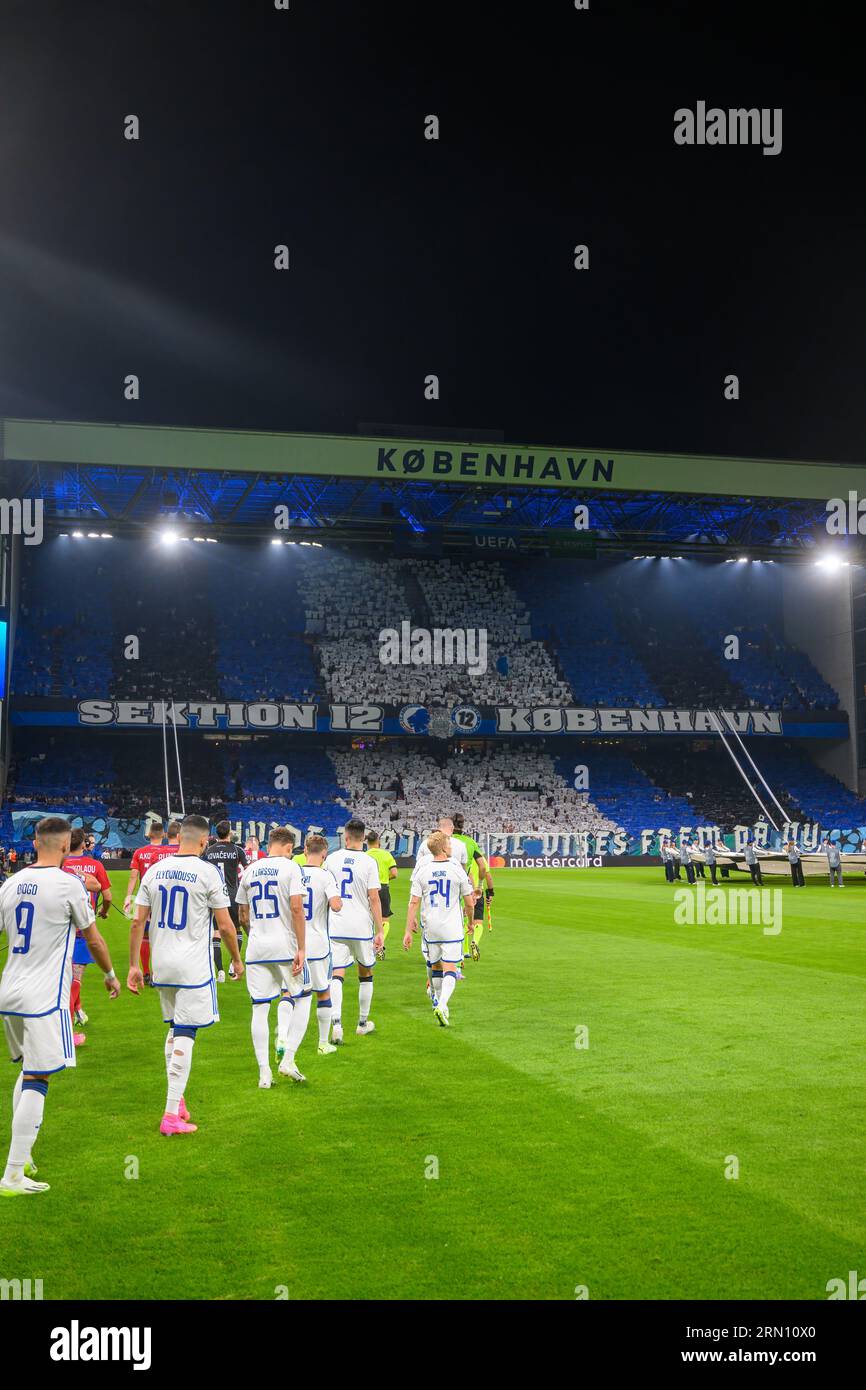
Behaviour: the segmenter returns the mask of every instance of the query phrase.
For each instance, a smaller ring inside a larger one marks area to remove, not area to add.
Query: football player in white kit
[[[38,821],[35,831],[36,862],[8,878],[0,889],[0,930],[8,934],[9,954],[0,985],[0,1015],[11,1059],[22,1066],[13,1090],[12,1137],[5,1171],[0,1186],[0,1196],[32,1195],[49,1190],[49,1184],[33,1181],[36,1169],[32,1161],[32,1148],[41,1127],[50,1074],[76,1066],[69,1005],[72,976],[72,953],[77,929],[81,931],[96,963],[102,968],[110,997],[115,999],[121,990],[105,943],[96,926],[90,899],[80,879],[59,868],[70,849],[71,825],[63,817],[51,816]]]
[[[464,868],[452,858],[450,838],[441,831],[435,831],[426,840],[429,855],[415,869],[411,880],[406,932],[402,943],[408,952],[415,932],[419,905],[423,910],[422,942],[427,969],[434,1015],[442,1027],[450,1026],[448,1002],[455,986],[463,951],[463,897],[470,911],[474,903],[475,890]]]
[[[286,993],[285,1026],[281,1019],[282,1058],[278,1071],[299,1083],[306,1080],[295,1063],[295,1054],[306,1032],[311,1002],[310,976],[305,959],[306,940],[300,868],[292,861],[294,833],[285,827],[276,827],[269,833],[267,857],[253,861],[246,869],[239,884],[236,898],[242,926],[247,930],[246,977],[252,1005],[251,1035],[259,1070],[259,1088],[269,1089],[274,1081],[269,1062],[269,1015],[271,1002]]]
[[[452,838],[454,823],[451,817],[442,815],[438,820],[437,829],[448,838],[450,848],[448,857],[454,862],[468,872],[468,855],[465,843],[460,839]],[[416,870],[432,857],[429,847],[429,839],[425,838],[421,841],[416,854]]]
[[[304,889],[303,904],[306,928],[307,963],[311,985],[317,996],[318,1053],[322,1055],[332,1054],[338,1049],[328,1041],[332,1019],[331,981],[332,961],[329,928],[329,913],[340,914],[343,906],[333,873],[322,865],[328,850],[327,838],[319,834],[309,834],[304,843],[305,863],[301,870]]]
[[[449,842],[449,858],[468,873],[468,852],[465,844],[462,840],[452,837],[454,826],[453,819],[447,815],[441,815],[437,823],[438,831],[445,835]],[[432,858],[428,845],[428,838],[423,836],[416,853],[415,871],[421,867]],[[427,992],[435,1009],[437,999],[430,980],[428,971]],[[457,970],[457,979],[463,979],[462,964],[462,952],[461,962]],[[423,909],[421,915],[422,939],[422,951],[423,949]]]
[[[159,1127],[162,1135],[195,1133],[197,1126],[191,1123],[184,1093],[191,1069],[192,1051],[198,1030],[219,1022],[213,960],[211,915],[230,956],[237,976],[244,974],[237,936],[229,911],[230,899],[224,880],[216,866],[199,858],[209,839],[209,823],[204,816],[187,815],[181,823],[178,852],[151,865],[143,875],[135,900],[136,910],[130,936],[130,966],[126,985],[135,994],[141,993],[145,985],[139,963],[140,944],[146,923],[150,917],[151,968],[152,985],[159,992],[164,1020],[169,1028],[165,1046],[167,1097],[165,1111]]]
[[[373,991],[373,972],[376,951],[381,949],[384,940],[380,896],[380,878],[377,864],[363,849],[365,824],[354,817],[344,828],[344,848],[328,854],[324,867],[333,874],[343,905],[341,913],[331,915],[329,922],[332,959],[332,1039],[335,1044],[343,1043],[341,1012],[345,971],[353,961],[357,961],[359,980],[359,1021],[355,1032],[361,1035],[373,1033],[375,1026],[369,1015]]]

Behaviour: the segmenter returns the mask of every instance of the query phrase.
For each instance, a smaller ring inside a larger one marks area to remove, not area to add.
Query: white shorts
[[[7,1044],[13,1062],[22,1061],[22,1071],[29,1074],[48,1074],[76,1066],[75,1048],[73,1043],[71,1017],[68,1008],[60,1008],[47,1015],[33,1018],[19,1015],[3,1015],[3,1023]]]
[[[425,959],[430,965],[440,963],[457,964],[462,962],[463,956],[463,939],[461,938],[457,941],[429,941],[422,937],[422,947]]]
[[[332,973],[331,955],[324,957],[307,961],[311,988],[316,992],[323,992],[329,989]]]
[[[310,977],[306,962],[302,972],[297,975],[293,974],[291,961],[284,962],[246,962],[245,978],[252,1003],[265,1003],[284,995],[295,997],[310,991]]]
[[[345,968],[350,966],[355,961],[366,968],[372,968],[375,963],[375,953],[372,938],[362,939],[355,938],[337,939],[331,937],[332,969]]]
[[[203,1028],[219,1021],[215,984],[211,981],[199,987],[158,987],[164,1022],[176,1026]]]

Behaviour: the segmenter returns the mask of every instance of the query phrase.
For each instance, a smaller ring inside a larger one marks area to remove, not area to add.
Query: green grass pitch
[[[299,1056],[307,1087],[280,1079],[271,1092],[258,1091],[245,984],[220,987],[222,1022],[198,1040],[187,1100],[200,1132],[186,1139],[158,1135],[164,1097],[163,1028],[154,994],[108,1002],[96,967],[88,969],[83,998],[91,1019],[76,1072],[52,1080],[36,1162],[53,1189],[45,1197],[0,1203],[0,1277],[42,1278],[45,1298],[274,1299],[282,1288],[294,1299],[482,1298],[569,1299],[584,1285],[590,1298],[825,1298],[828,1280],[866,1269],[866,993],[866,879],[851,879],[844,893],[814,882],[799,892],[784,884],[784,929],[773,938],[756,926],[676,926],[670,888],[656,869],[498,871],[494,926],[452,1000],[452,1029],[437,1028],[427,1003],[417,943],[408,958],[400,947],[409,875],[400,873],[386,961],[376,968],[375,1036],[356,1037],[357,981],[349,976],[345,999],[346,1046],[330,1058],[315,1055],[315,1018]],[[126,929],[114,912],[105,930],[119,973],[126,971]],[[588,1028],[588,1047],[575,1047],[579,1027]],[[114,874],[116,901],[127,876]]]

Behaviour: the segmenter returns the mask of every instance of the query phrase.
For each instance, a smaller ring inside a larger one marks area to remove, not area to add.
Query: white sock
[[[456,985],[456,974],[452,971],[444,971],[439,996],[440,1004],[447,1005],[449,999]]]
[[[290,1000],[286,999],[281,999],[278,1005],[277,1015],[278,1029],[278,1040],[281,1045],[286,1045],[291,1025],[293,1011],[293,1006]]]
[[[174,1036],[173,1029],[169,1029],[166,1039],[165,1046],[165,1059],[167,1076],[170,1068],[174,1042]]]
[[[328,1042],[333,1012],[331,1002],[329,998],[327,1001],[319,1001],[317,1008],[317,1019],[318,1025],[319,1045],[323,1045]]]
[[[194,1039],[185,1035],[174,1038],[171,1058],[168,1069],[168,1082],[166,1108],[166,1114],[178,1115],[180,1101],[190,1074]]]
[[[12,1135],[7,1163],[4,1175],[4,1182],[19,1182],[22,1176],[24,1164],[28,1161],[42,1122],[45,1102],[44,1090],[22,1088],[13,1118]]]
[[[330,989],[332,1004],[332,1022],[336,1024],[341,1023],[341,1011],[343,995],[343,977],[336,976],[332,978]]]
[[[22,1091],[23,1081],[23,1071],[18,1074],[13,1090],[12,1109],[13,1119],[19,1103]],[[25,1162],[32,1162],[32,1154],[28,1153]]]
[[[309,1020],[311,1008],[311,994],[295,997],[292,1021],[286,1046],[286,1056],[293,1060],[297,1051],[305,1035]]]
[[[251,1032],[253,1046],[257,1062],[260,1068],[266,1068],[269,1064],[269,1015],[270,1003],[254,1003],[252,1007]]]
[[[373,981],[371,977],[370,979],[359,980],[359,1023],[365,1023],[369,1015],[373,992]]]

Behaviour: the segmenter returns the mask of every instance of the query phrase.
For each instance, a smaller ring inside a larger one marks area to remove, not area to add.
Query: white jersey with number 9
[[[72,951],[76,929],[84,930],[94,922],[94,915],[88,896],[80,880],[58,868],[30,866],[10,877],[0,889],[0,930],[5,931],[9,942],[8,955],[0,986],[0,1012],[28,1017],[43,1016],[68,1007],[72,970]]]

